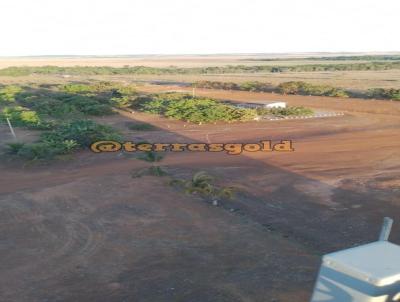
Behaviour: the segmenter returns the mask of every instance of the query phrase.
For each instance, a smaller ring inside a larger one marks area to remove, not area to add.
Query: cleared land
[[[85,66],[108,66],[113,67],[136,66],[143,66],[160,68],[175,67],[183,68],[204,67],[221,67],[229,65],[259,66],[263,65],[276,66],[290,66],[314,64],[355,64],[372,62],[368,60],[330,60],[328,58],[347,54],[306,54],[284,55],[280,60],[272,60],[279,55],[248,55],[215,55],[193,56],[150,56],[116,57],[37,57],[15,58],[0,58],[0,69],[12,66],[60,66],[64,67]],[[343,71],[289,72],[267,73],[216,74],[196,75],[136,75],[128,77],[124,76],[71,76],[74,81],[87,81],[88,79],[103,80],[146,81],[158,80],[184,82],[192,82],[204,80],[215,81],[230,81],[240,83],[247,81],[258,81],[270,83],[274,85],[289,81],[304,81],[315,84],[322,84],[349,89],[364,90],[371,88],[400,88],[400,69],[394,70],[368,71]],[[33,76],[18,78],[1,77],[1,82],[6,83],[10,82],[41,81],[54,82],[56,77],[43,75],[38,78]],[[325,56],[324,60],[306,58],[319,56]],[[373,62],[392,62],[389,60],[377,59]],[[398,56],[399,52],[386,55]],[[351,54],[355,56],[367,54]]]
[[[300,96],[285,96],[273,94],[197,89],[196,94],[227,100],[261,102],[272,100],[285,100],[289,105],[344,112],[344,117],[299,120],[197,125],[136,112],[94,118],[98,123],[110,125],[121,130],[127,140],[158,142],[253,142],[265,139],[293,139],[295,151],[290,153],[246,153],[237,156],[211,153],[168,153],[160,164],[174,177],[186,178],[201,170],[215,176],[217,184],[239,188],[236,198],[215,207],[203,201],[199,196],[186,194],[168,185],[168,177],[147,176],[133,179],[130,174],[152,164],[119,153],[94,154],[87,150],[79,152],[70,159],[46,165],[27,165],[22,163],[2,161],[0,165],[0,258],[0,301],[197,301],[308,301],[322,254],[377,239],[383,216],[400,216],[399,198],[400,194],[400,102]],[[144,93],[188,89],[180,86],[143,85],[137,88]],[[135,131],[126,127],[129,122],[145,122],[154,126],[153,131]],[[38,132],[17,128],[17,135],[26,141],[34,140]],[[12,139],[5,125],[0,125],[0,141],[2,145]],[[391,241],[400,243],[400,227],[395,223]],[[35,76],[28,81],[39,83],[48,79]],[[72,79],[53,78],[53,82],[64,82]]]

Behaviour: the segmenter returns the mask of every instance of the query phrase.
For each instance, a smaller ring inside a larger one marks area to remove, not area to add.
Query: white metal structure
[[[260,103],[235,103],[234,106],[241,108],[286,108],[287,106],[286,102],[281,102],[277,101],[279,102]]]
[[[391,219],[385,218],[385,223],[380,236],[380,241],[333,253],[324,256],[312,298],[310,302],[387,302],[400,301],[400,246],[394,244],[387,241],[392,223]]]
[[[264,107],[267,108],[286,108],[287,104],[286,106],[286,102],[272,102],[274,103],[265,104]]]

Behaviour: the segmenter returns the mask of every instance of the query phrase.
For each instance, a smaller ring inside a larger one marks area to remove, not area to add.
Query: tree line
[[[276,86],[269,83],[265,83],[256,81],[252,81],[241,83],[228,82],[210,81],[198,81],[193,84],[194,87],[210,89],[237,90],[241,91],[262,92],[274,92],[282,94],[305,95],[321,96],[340,97],[348,97],[385,99],[400,100],[400,89],[388,88],[373,88],[363,92],[355,93],[352,91],[327,85],[316,85],[301,81],[294,81],[284,82]]]
[[[305,72],[328,71],[372,71],[400,69],[400,61],[386,61],[384,62],[345,63],[337,64],[309,64],[286,66],[280,66],[258,65],[251,66],[243,65],[235,65],[207,67],[193,67],[189,68],[169,67],[162,68],[142,66],[111,67],[107,66],[80,66],[68,67],[50,66],[30,67],[26,66],[18,67],[8,67],[0,70],[0,76],[26,76],[34,74],[45,75],[124,75],[147,74],[159,75],[172,74],[219,74],[242,73],[266,73],[289,72]]]

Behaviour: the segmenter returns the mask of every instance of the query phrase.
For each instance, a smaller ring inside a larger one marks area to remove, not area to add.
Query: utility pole
[[[6,118],[8,125],[10,129],[10,131],[12,135],[14,138],[15,139],[17,139],[16,135],[9,119],[10,118]]]
[[[192,91],[192,98],[195,98],[195,86],[193,86]]]

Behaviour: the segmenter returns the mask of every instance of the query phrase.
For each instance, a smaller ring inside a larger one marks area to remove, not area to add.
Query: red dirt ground
[[[139,113],[125,113],[98,120],[122,129],[127,139],[160,142],[254,142],[263,139],[292,139],[296,150],[290,153],[246,153],[237,156],[211,153],[169,153],[160,163],[175,177],[188,177],[197,171],[204,170],[215,176],[219,184],[239,188],[235,199],[214,207],[194,196],[187,195],[169,186],[167,177],[153,177],[131,178],[130,173],[150,164],[118,154],[94,154],[88,151],[77,154],[72,161],[23,167],[19,164],[3,162],[0,167],[0,258],[0,301],[234,301],[308,301],[321,255],[325,253],[376,239],[383,216],[399,217],[400,177],[400,103],[369,101],[203,90],[198,89],[196,93],[231,100],[285,100],[291,105],[300,105],[346,112],[344,117],[283,121],[266,121],[236,124],[192,125]],[[159,128],[155,131],[129,131],[125,123],[132,120],[149,122]],[[391,240],[400,243],[399,226],[395,224]],[[0,133],[3,142],[9,138],[6,128],[2,127]],[[146,91],[175,88],[169,87],[147,86]]]

